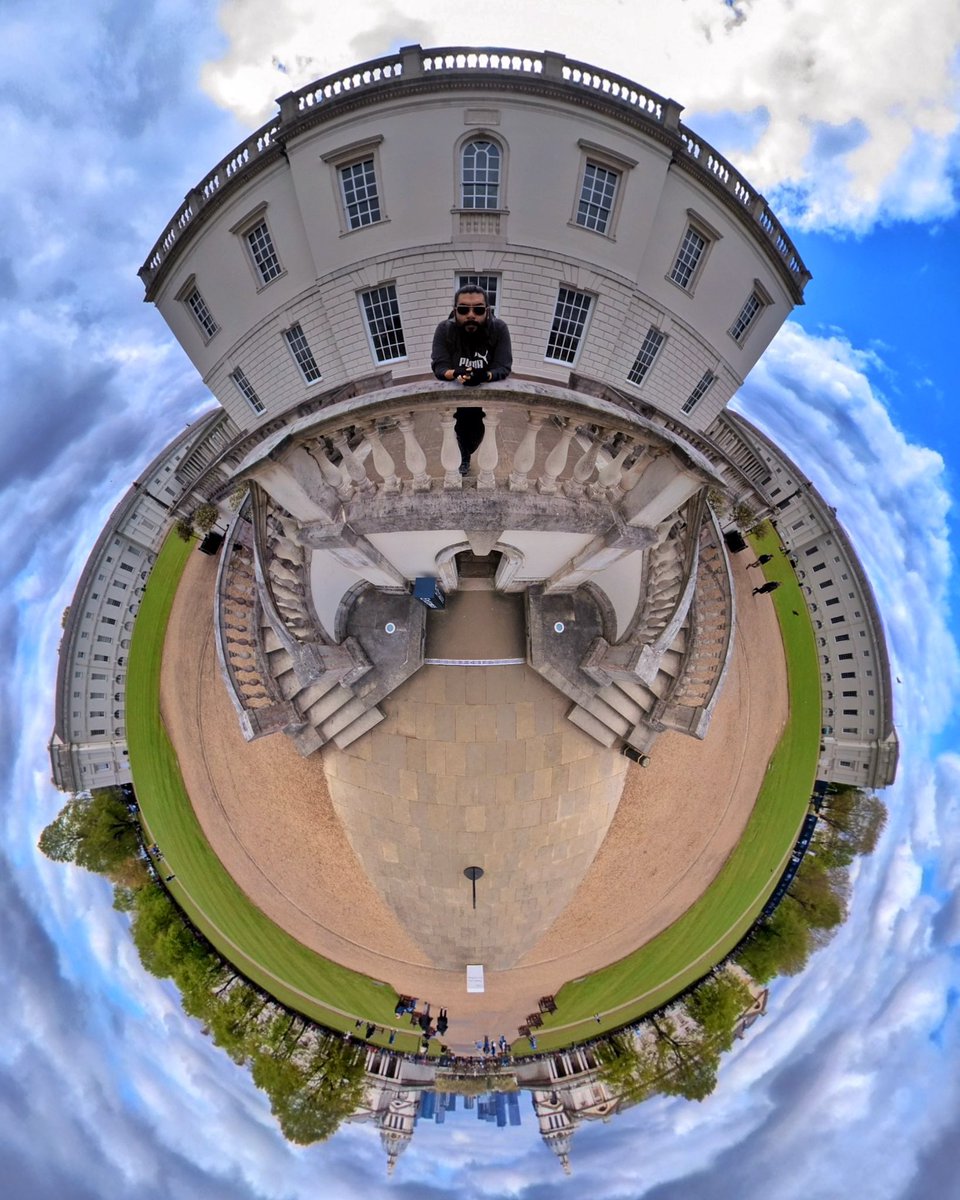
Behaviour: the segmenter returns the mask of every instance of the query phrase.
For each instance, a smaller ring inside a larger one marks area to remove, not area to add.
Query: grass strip
[[[160,676],[165,634],[176,591],[194,542],[186,543],[173,534],[165,541],[152,571],[135,624],[129,658],[126,714],[128,746],[134,785],[148,837],[161,846],[168,874],[176,876],[168,885],[173,896],[199,930],[239,970],[285,1004],[335,1029],[352,1030],[358,1013],[379,1024],[394,1024],[395,990],[321,957],[284,932],[252,903],[225,870],[205,838],[184,787],[178,761],[163,724],[159,708]],[[417,1034],[402,1032],[395,1043],[398,1049],[415,1050]],[[386,1033],[373,1040],[386,1044]]]
[[[747,932],[773,890],[791,852],[808,807],[817,765],[821,717],[820,685],[814,631],[799,584],[774,530],[750,540],[757,554],[772,553],[774,559],[763,567],[766,579],[780,581],[781,587],[759,601],[773,601],[780,626],[786,661],[789,697],[788,721],[770,762],[744,835],[705,894],[683,916],[651,942],[607,968],[564,986],[557,995],[558,1012],[544,1017],[544,1027],[537,1032],[538,1050],[557,1048],[633,1020],[663,1004],[721,960]],[[601,1013],[601,1023],[595,1022],[594,1013]]]

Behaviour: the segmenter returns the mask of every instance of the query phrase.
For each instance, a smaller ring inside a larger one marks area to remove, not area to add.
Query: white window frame
[[[315,356],[300,322],[296,321],[282,331],[284,342],[305,384],[311,385],[318,382],[322,379],[322,374]],[[303,344],[299,349],[293,343],[298,340]],[[309,373],[309,368],[312,368],[313,374]]]
[[[742,306],[738,315],[728,331],[731,337],[738,346],[743,346],[751,331],[756,328],[764,309],[772,304],[772,299],[759,280],[754,279],[750,293]],[[752,304],[756,304],[752,311],[748,312]]]
[[[716,371],[708,368],[703,374],[681,407],[681,412],[686,415],[690,414],[698,405],[715,384],[718,378]]]
[[[501,140],[481,129],[473,131],[459,142],[457,155],[458,195],[459,210],[467,212],[501,212],[505,210],[504,200],[506,153]],[[495,147],[498,157],[496,176],[496,204],[468,204],[465,189],[469,186],[476,186],[475,180],[468,185],[465,179],[465,156],[469,146],[484,143]]]
[[[266,412],[266,408],[241,366],[237,366],[230,371],[230,378],[237,390],[247,403],[250,409],[259,416]]]
[[[408,357],[399,298],[395,281],[387,281],[357,292],[358,303],[372,358],[377,365],[406,361]],[[366,304],[366,297],[385,291],[391,292],[403,353],[390,357],[379,357],[375,333],[371,326],[371,317]]]
[[[544,357],[547,362],[570,367],[574,366],[578,360],[588,331],[596,299],[592,294],[562,283],[559,287]],[[557,323],[566,322],[571,318],[561,315],[561,307],[572,303],[571,297],[586,299],[586,308],[578,305],[584,316],[580,323],[571,358],[550,356],[550,346],[555,334],[563,338],[570,338],[574,336],[568,331],[561,333]]]
[[[199,331],[205,345],[221,330],[197,285],[195,275],[191,274],[185,281],[176,294],[176,299],[183,304],[191,316],[194,325]],[[205,322],[204,318],[199,309],[205,313],[209,323]],[[194,296],[198,302],[196,306],[193,302]]]
[[[383,185],[383,175],[380,163],[379,148],[384,136],[378,136],[350,143],[321,156],[321,160],[331,168],[331,175],[340,223],[341,236],[355,234],[384,223],[388,220]],[[371,160],[379,214],[377,219],[353,224],[350,215],[350,206],[344,186],[343,172]]]
[[[656,363],[668,339],[667,333],[661,328],[655,325],[651,325],[646,332],[627,376],[627,382],[636,387],[641,387],[649,376],[652,369]],[[639,375],[635,378],[640,367]]]
[[[665,278],[681,291],[690,296],[694,295],[713,247],[723,236],[692,209],[687,209],[687,219]],[[688,236],[692,232],[697,235],[704,244],[690,270],[683,280],[676,277],[680,267]]]
[[[615,234],[628,174],[637,164],[637,160],[585,139],[579,139],[577,144],[581,152],[579,165],[578,182],[569,225],[611,240],[616,240]],[[584,197],[584,190],[588,170],[592,167],[615,175],[614,190],[602,229],[593,226],[581,219],[580,207]]]
[[[469,271],[463,270],[455,273],[454,294],[463,287],[474,286],[490,295],[491,289],[477,280],[493,280],[493,301],[492,306],[494,310],[498,310],[502,296],[502,273],[494,271]]]
[[[251,271],[258,292],[262,290],[286,274],[286,270],[280,258],[267,217],[268,202],[264,201],[233,225],[230,230],[243,244],[245,259]],[[272,264],[268,268],[266,255],[258,256],[258,251],[250,239],[262,225],[265,229],[267,242]]]

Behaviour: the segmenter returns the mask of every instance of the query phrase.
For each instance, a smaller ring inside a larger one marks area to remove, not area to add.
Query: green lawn
[[[660,1005],[723,958],[748,929],[773,888],[790,853],[807,808],[815,772],[820,722],[820,688],[813,630],[796,580],[773,535],[755,541],[756,549],[776,554],[764,572],[783,584],[772,596],[784,636],[790,692],[790,717],[767,774],[745,834],[712,886],[696,905],[653,942],[602,971],[562,987],[557,1010],[538,1034],[538,1049],[555,1048],[627,1022]],[[159,713],[159,680],[164,635],[178,582],[193,546],[171,535],[158,557],[137,619],[129,661],[127,701],[128,742],[134,782],[148,836],[160,844],[174,879],[171,892],[197,926],[230,961],[281,1001],[333,1028],[352,1029],[356,1015],[384,1025],[396,1024],[394,989],[323,959],[283,932],[247,899],[215,857],[196,820]],[[404,1031],[397,1037],[397,1049],[415,1050],[417,1037]],[[599,1026],[592,1017],[598,1011],[605,1015]]]
[[[393,1024],[396,995],[392,988],[339,966],[310,951],[280,929],[249,901],[219,862],[202,833],[185,790],[176,757],[161,720],[159,708],[159,679],[164,637],[175,592],[188,557],[196,546],[171,535],[163,546],[148,583],[134,629],[128,667],[127,736],[134,784],[148,838],[162,847],[168,872],[176,875],[169,890],[193,922],[238,969],[288,1005],[332,1028],[352,1030],[358,1014],[380,1024]],[[418,1043],[415,1034],[400,1033],[396,1047],[412,1051]],[[386,1043],[386,1034],[374,1040]]]
[[[813,630],[796,577],[786,558],[778,551],[779,540],[773,532],[752,541],[757,553],[772,552],[775,559],[763,568],[767,578],[781,580],[781,587],[763,600],[773,600],[781,627],[787,663],[790,710],[788,723],[772,759],[744,836],[707,892],[689,911],[654,941],[602,971],[564,986],[557,997],[558,1011],[544,1020],[544,1028],[537,1034],[538,1050],[555,1048],[634,1019],[666,1002],[671,996],[701,976],[735,946],[757,916],[783,870],[806,814],[815,776],[821,719],[819,674]],[[595,1012],[606,1014],[599,1026],[592,1017]],[[521,1041],[516,1049],[525,1049],[528,1043]]]

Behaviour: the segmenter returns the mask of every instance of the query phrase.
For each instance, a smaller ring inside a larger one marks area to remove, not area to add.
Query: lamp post
[[[468,866],[464,871],[464,875],[471,880],[472,886],[472,906],[475,911],[476,908],[476,880],[484,875],[483,869],[477,866]]]

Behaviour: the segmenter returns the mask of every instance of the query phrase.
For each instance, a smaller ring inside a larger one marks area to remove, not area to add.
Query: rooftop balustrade
[[[278,99],[280,112],[241,142],[192,188],[153,247],[139,272],[149,296],[175,252],[188,238],[192,227],[207,210],[216,207],[227,193],[248,180],[253,173],[277,159],[290,139],[358,104],[373,103],[404,93],[463,84],[497,86],[563,95],[577,103],[603,104],[605,111],[641,128],[672,149],[676,165],[696,176],[752,226],[782,266],[798,302],[810,275],[782,225],[770,210],[763,196],[717,151],[680,122],[681,105],[620,76],[552,52],[538,53],[513,49],[453,47],[424,49],[416,45],[325,77]]]

